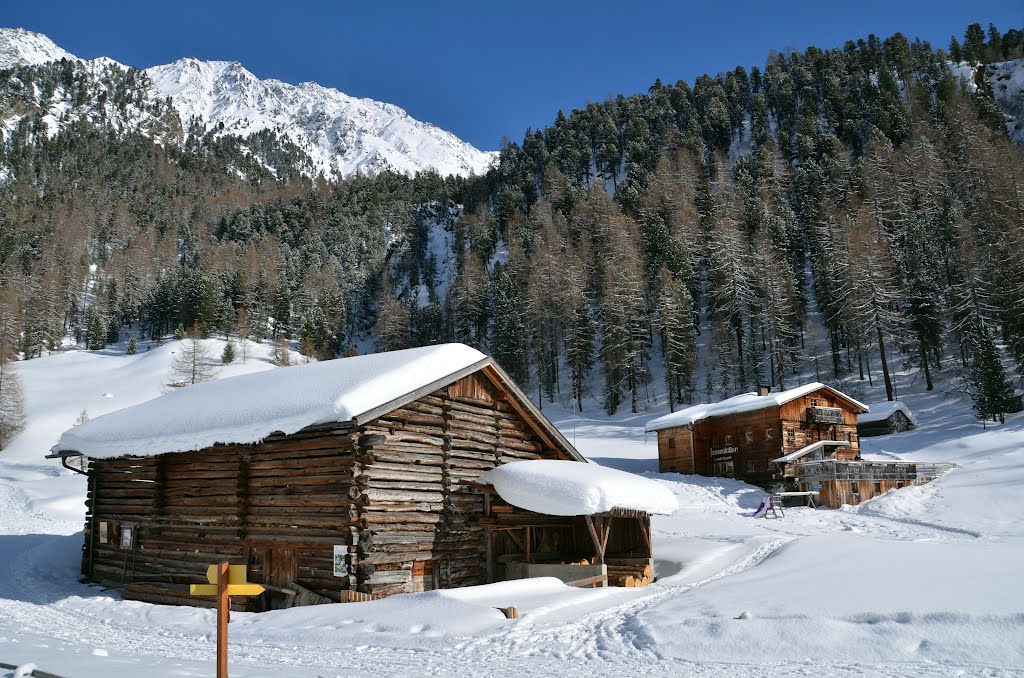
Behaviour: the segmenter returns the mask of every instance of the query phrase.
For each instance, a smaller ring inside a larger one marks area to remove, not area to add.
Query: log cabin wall
[[[492,507],[493,521],[483,521],[485,497],[468,484],[485,471],[506,462],[544,458],[568,459],[568,455],[543,441],[529,426],[509,394],[479,371],[363,425],[358,440],[359,473],[353,491],[365,526],[359,543],[358,590],[380,596],[438,587],[448,588],[488,582],[488,529],[493,545],[492,558],[519,548],[508,528],[528,522],[550,527],[538,549],[558,549],[569,539],[563,527],[567,518],[532,514],[494,500]],[[499,576],[496,563],[491,563],[491,580]]]
[[[333,576],[333,545],[351,543],[348,526],[352,524],[348,491],[354,470],[351,440],[347,429],[336,426],[311,429],[289,436],[273,436],[256,446],[220,446],[197,452],[91,461],[83,572],[91,581],[107,586],[123,587],[126,598],[162,603],[213,605],[188,596],[187,584],[206,582],[206,567],[220,560],[249,565],[251,581],[287,588],[295,583],[330,599],[339,600],[339,592],[350,587],[348,579]],[[282,593],[273,593],[265,598],[238,600],[237,609],[283,604]],[[132,539],[121,540],[129,529]]]
[[[684,474],[692,474],[696,473],[692,430],[690,426],[681,426],[657,431],[657,438],[659,454],[659,472],[674,472]]]
[[[800,486],[802,491],[816,490],[820,492],[818,499],[819,505],[838,508],[845,504],[854,505],[896,489],[909,485],[922,483],[895,480],[859,481],[834,480],[815,483],[805,483]]]
[[[783,422],[783,454],[789,454],[820,440],[844,440],[851,443],[850,447],[836,447],[836,458],[843,460],[856,460],[859,456],[859,437],[857,429],[857,413],[847,401],[824,389],[820,389],[808,395],[783,404],[780,408],[780,415]],[[842,414],[842,424],[820,424],[809,421],[807,412],[813,405],[840,409]]]

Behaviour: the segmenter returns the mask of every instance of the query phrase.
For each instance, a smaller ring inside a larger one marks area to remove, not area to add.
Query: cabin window
[[[754,461],[748,461],[747,464],[747,471],[749,472],[753,472],[756,470]]]
[[[877,496],[882,494],[881,483],[879,482],[875,482],[874,485],[874,495]]]
[[[795,437],[796,433],[795,430],[790,428],[786,430],[787,439],[787,443],[791,445],[795,445]]]
[[[810,403],[812,407],[817,407],[819,401],[816,399],[811,399]]]
[[[727,447],[732,446],[733,439],[732,435],[726,435],[725,438],[725,446]]]
[[[668,442],[668,446],[670,449],[674,449],[676,447],[674,438],[669,438]]]
[[[746,443],[752,444],[753,442],[753,432],[749,430],[745,432],[745,439]]]
[[[765,440],[773,440],[774,438],[774,430],[771,428],[767,428],[765,431]]]
[[[715,462],[713,465],[714,473],[719,476],[726,475],[730,476],[734,475],[734,463],[731,461],[726,461],[722,462]]]
[[[851,492],[853,496],[858,497],[859,497],[859,483],[857,482],[851,482]]]

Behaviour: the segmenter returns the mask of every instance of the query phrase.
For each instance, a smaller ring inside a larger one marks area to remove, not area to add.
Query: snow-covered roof
[[[473,348],[460,344],[446,344],[326,361],[260,372],[193,385],[134,406],[101,416],[65,431],[52,452],[77,452],[92,458],[111,458],[125,456],[151,456],[164,453],[201,450],[219,443],[247,444],[259,442],[274,432],[290,434],[309,426],[334,422],[364,421],[383,414],[381,408],[392,409],[403,404],[400,400],[425,389],[435,390],[492,362],[488,357]]]
[[[884,401],[872,404],[869,413],[858,416],[858,423],[869,423],[881,421],[889,418],[894,412],[898,411],[902,412],[913,425],[917,425],[917,420],[909,408],[901,401]]]
[[[529,460],[504,464],[486,472],[478,478],[478,482],[492,485],[499,496],[508,503],[519,508],[549,515],[571,516],[599,514],[615,509],[629,509],[656,514],[671,514],[679,508],[674,494],[663,484],[634,474],[590,463],[556,460]]]
[[[863,412],[868,412],[868,406],[833,388],[818,382],[813,382],[795,388],[760,396],[753,392],[741,394],[716,403],[695,405],[650,421],[644,429],[648,432],[688,425],[713,417],[753,411],[769,407],[781,405],[819,390],[824,389],[845,400]]]
[[[850,446],[851,442],[843,441],[822,440],[811,444],[784,456],[772,460],[772,463],[788,463],[826,446]]]

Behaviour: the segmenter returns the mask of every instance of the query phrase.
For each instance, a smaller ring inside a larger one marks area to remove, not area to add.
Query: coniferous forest
[[[66,61],[0,70],[0,114],[21,116],[0,145],[0,360],[36,358],[70,338],[91,350],[135,336],[155,339],[188,332],[291,341],[304,354],[319,359],[447,341],[463,341],[489,353],[539,400],[636,412],[666,394],[671,406],[734,394],[761,383],[785,388],[812,371],[821,382],[852,378],[882,384],[892,399],[892,370],[916,369],[930,389],[938,374],[961,375],[981,416],[998,416],[1009,404],[1011,366],[1024,373],[1024,153],[1011,142],[1007,113],[993,97],[990,65],[1024,58],[1024,32],[971,25],[962,39],[940,48],[899,35],[850,41],[840,49],[773,52],[763,65],[672,84],[655,82],[646,93],[587,104],[505,146],[487,175],[465,178],[386,173],[371,177],[312,177],[302,149],[267,131],[246,138],[218,135],[195,124],[180,143],[180,123],[166,102],[144,98],[141,71],[96,68]],[[44,102],[56,96],[79,113],[74,123],[52,128]],[[142,110],[148,123],[142,128],[121,124]]]

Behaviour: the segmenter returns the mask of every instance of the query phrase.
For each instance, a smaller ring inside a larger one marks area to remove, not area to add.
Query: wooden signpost
[[[247,583],[246,565],[231,565],[227,562],[223,562],[218,565],[210,565],[207,571],[208,584],[190,584],[190,596],[213,596],[217,598],[217,678],[228,678],[227,663],[228,644],[227,639],[227,625],[229,620],[230,596],[254,596],[262,594],[265,590],[262,585]]]

